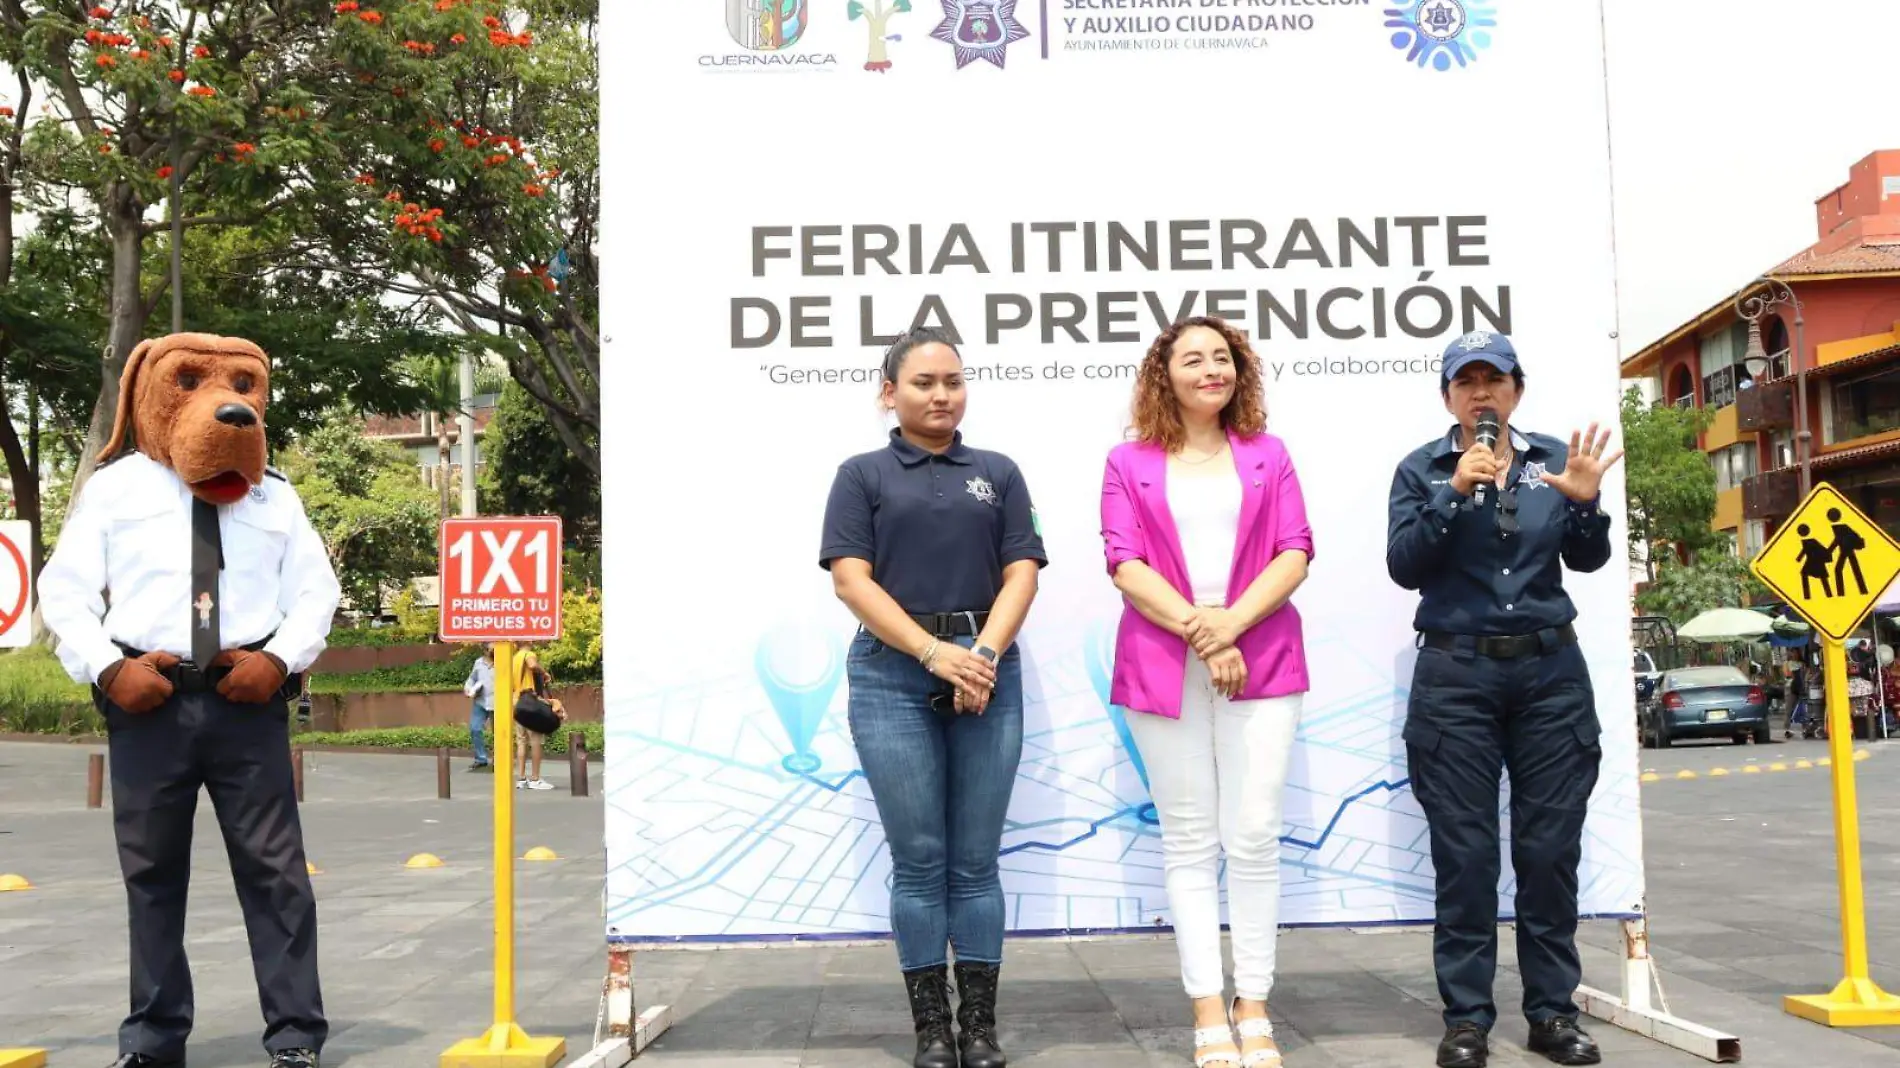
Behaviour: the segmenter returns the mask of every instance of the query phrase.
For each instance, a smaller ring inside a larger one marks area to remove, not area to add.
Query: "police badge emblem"
[[[932,38],[952,44],[958,70],[979,59],[986,60],[1001,69],[1005,64],[1008,44],[1029,37],[1029,31],[1015,18],[1016,0],[941,0],[945,18],[931,33]]]

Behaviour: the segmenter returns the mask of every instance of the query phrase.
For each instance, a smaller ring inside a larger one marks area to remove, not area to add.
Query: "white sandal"
[[[1194,1030],[1194,1043],[1197,1050],[1205,1047],[1226,1044],[1233,1044],[1233,1035],[1227,1027],[1203,1028]],[[1218,1051],[1196,1054],[1194,1061],[1195,1068],[1205,1068],[1209,1065],[1222,1064],[1245,1066],[1237,1050],[1233,1052],[1225,1051]]]
[[[1271,1022],[1267,1017],[1234,1020],[1234,1027],[1242,1043],[1247,1039],[1274,1039],[1274,1030]],[[1242,1068],[1265,1068],[1282,1062],[1282,1054],[1276,1049],[1256,1051],[1244,1054],[1239,1063]]]

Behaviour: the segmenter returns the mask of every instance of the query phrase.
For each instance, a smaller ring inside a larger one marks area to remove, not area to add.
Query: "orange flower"
[[[402,199],[399,191],[391,190],[385,195],[383,199],[388,202],[396,202]]]
[[[459,45],[465,44],[467,39],[465,35],[459,32],[450,37],[450,44]]]
[[[540,197],[544,194],[545,190],[543,186],[533,183],[523,184],[522,190],[527,196],[536,198]]]
[[[106,35],[103,32],[96,29],[89,29],[84,33],[84,38],[89,44],[98,45],[102,43]]]
[[[439,12],[445,12],[451,10],[455,5],[454,0],[437,0],[435,6],[435,10]]]
[[[185,72],[178,69],[173,69],[168,74],[169,80],[175,84],[182,84],[186,77]]]
[[[14,108],[7,106],[0,106],[0,118],[13,118],[15,114]]]
[[[98,150],[100,155],[109,155],[112,151],[112,147],[108,144],[101,144]]]
[[[492,30],[499,29],[502,25],[500,19],[494,16],[488,16],[483,19],[483,25],[487,28]]]
[[[209,58],[212,54],[210,49],[204,45],[198,45],[193,50],[193,54],[194,58],[201,59]]]
[[[366,11],[359,13],[358,18],[367,24],[378,25],[383,22],[383,16],[380,12],[372,11]]]
[[[163,165],[156,170],[156,177],[160,180],[166,180],[170,179],[173,173],[173,168],[169,165]]]
[[[479,140],[472,136],[464,136],[460,139],[465,148],[476,148],[479,144]]]
[[[361,173],[355,177],[354,181],[358,184],[365,185],[372,185],[376,184],[376,180],[374,176],[368,173]]]
[[[118,61],[116,57],[105,54],[101,54],[95,57],[95,64],[101,68],[109,68],[116,67]]]
[[[216,96],[216,90],[208,86],[194,86],[187,90],[188,94],[207,99]]]
[[[429,146],[432,151],[439,154],[446,148],[446,141],[441,138],[436,138],[429,141]]]
[[[170,48],[173,44],[173,39],[168,35],[161,35],[156,40],[157,45],[162,48]]]
[[[345,0],[337,4],[335,10],[337,14],[345,14],[357,12],[360,6],[357,0]]]
[[[143,49],[139,49],[133,53],[133,58],[140,60],[147,60],[151,58],[151,53]]]
[[[257,147],[254,144],[247,142],[240,142],[232,145],[233,151],[241,155],[248,155],[254,153]]]
[[[112,18],[112,12],[103,6],[95,6],[90,10],[89,14],[91,18],[103,20]]]
[[[491,167],[505,163],[509,161],[509,157],[504,154],[496,154],[488,156],[486,164]]]

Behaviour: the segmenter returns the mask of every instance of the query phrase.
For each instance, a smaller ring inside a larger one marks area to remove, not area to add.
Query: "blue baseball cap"
[[[1444,351],[1442,381],[1448,383],[1465,367],[1480,362],[1488,364],[1507,374],[1519,369],[1520,365],[1514,346],[1506,334],[1477,330],[1465,334],[1451,342]]]

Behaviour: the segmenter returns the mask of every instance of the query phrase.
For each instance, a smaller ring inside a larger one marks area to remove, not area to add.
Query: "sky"
[[[1619,340],[1626,358],[1815,240],[1814,201],[1846,181],[1849,166],[1877,149],[1900,149],[1900,82],[1891,53],[1870,43],[1900,41],[1900,0],[1604,0],[1619,273]]]

